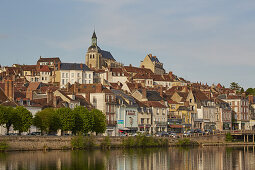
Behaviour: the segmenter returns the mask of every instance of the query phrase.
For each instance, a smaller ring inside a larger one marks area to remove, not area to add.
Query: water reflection
[[[122,150],[102,151],[98,150],[84,151],[64,151],[34,152],[18,152],[0,153],[0,169],[3,170],[23,169],[40,170],[65,170],[70,169],[77,170],[116,170],[133,170],[137,169],[142,170],[153,169],[166,170],[170,169],[177,170],[189,169],[200,170],[213,170],[217,169],[221,170],[224,169],[229,170],[254,169],[255,163],[255,150],[253,146],[247,147],[210,147],[188,148],[168,148],[160,149],[156,148],[148,149]]]

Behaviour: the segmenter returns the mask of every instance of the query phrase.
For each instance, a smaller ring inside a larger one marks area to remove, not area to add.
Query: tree
[[[94,118],[94,123],[92,129],[93,132],[96,132],[96,134],[100,133],[104,133],[106,129],[106,116],[99,110],[95,109],[94,108],[91,112]]]
[[[82,132],[84,128],[84,123],[83,119],[81,115],[85,113],[86,111],[87,110],[83,107],[81,106],[77,106],[79,107],[76,107],[73,111],[75,123],[74,124],[72,131],[73,134],[77,134],[77,132]]]
[[[255,88],[249,88],[245,91],[246,95],[255,95]]]
[[[69,131],[73,130],[73,129],[75,122],[75,118],[73,113],[71,109],[69,108],[60,108],[56,110],[56,112],[59,118],[61,127],[60,130],[61,128],[61,130],[62,135],[64,131]]]
[[[22,106],[17,106],[14,110],[14,123],[13,121],[14,130],[19,130],[19,134],[21,134],[23,132],[28,131],[28,130],[32,124],[33,118],[32,113]]]
[[[237,90],[235,91],[240,91],[241,88],[238,83],[234,82],[233,81],[230,85],[230,89]]]
[[[46,133],[50,133],[48,132],[58,130],[59,126],[56,128],[54,128],[52,129],[53,124],[52,126],[52,123],[56,124],[55,123],[59,122],[59,120],[54,118],[55,113],[56,114],[54,109],[52,108],[46,108],[41,111],[37,112],[33,120],[33,125],[37,127],[41,130],[41,133],[42,135],[44,130]]]
[[[83,132],[86,134],[90,132],[92,132],[93,127],[94,123],[94,118],[90,111],[86,108],[82,107],[81,109],[80,116],[82,118],[83,124]]]
[[[9,130],[12,125],[13,125],[14,119],[14,108],[12,107],[8,107],[0,105],[0,125],[5,125],[5,126],[7,130],[7,134],[9,134]]]

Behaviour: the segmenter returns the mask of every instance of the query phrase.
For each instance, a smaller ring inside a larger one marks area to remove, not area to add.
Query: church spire
[[[97,46],[97,37],[94,29],[94,32],[92,36],[92,45]]]

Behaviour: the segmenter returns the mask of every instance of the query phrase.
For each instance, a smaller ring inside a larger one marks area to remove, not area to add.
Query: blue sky
[[[39,57],[60,57],[63,62],[85,62],[86,51],[90,44],[90,39],[95,26],[99,45],[102,49],[110,51],[117,60],[127,65],[131,64],[137,66],[149,52],[157,56],[164,65],[165,71],[172,71],[179,76],[194,82],[198,81],[204,83],[221,83],[227,87],[233,80],[245,88],[255,87],[255,81],[254,77],[255,69],[255,0],[237,0],[162,0],[158,1],[146,0],[0,0],[0,65],[10,65],[14,63],[23,64],[35,64]]]

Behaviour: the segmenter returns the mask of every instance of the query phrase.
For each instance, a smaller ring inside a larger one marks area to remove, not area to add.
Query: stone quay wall
[[[0,136],[0,142],[9,144],[8,145],[8,149],[6,150],[18,151],[27,150],[51,150],[72,149],[71,141],[72,137],[73,136]],[[226,143],[225,140],[225,135],[215,135],[211,136],[197,136],[189,137],[192,141],[196,141],[201,144],[220,143]],[[120,147],[124,138],[127,138],[125,137],[110,137],[111,145],[116,147]],[[106,137],[93,137],[94,138],[94,142],[97,146],[101,146],[100,145],[105,138]],[[170,137],[166,137],[169,139],[169,146],[175,146],[175,144],[179,139],[183,139],[184,138],[179,138],[175,139]]]

